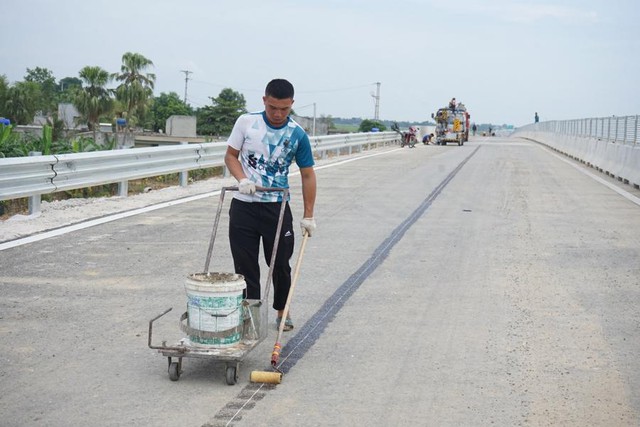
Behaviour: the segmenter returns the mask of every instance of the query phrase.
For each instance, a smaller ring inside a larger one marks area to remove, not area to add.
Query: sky
[[[187,84],[187,102],[195,108],[211,105],[211,99],[228,87],[244,95],[249,111],[261,111],[264,88],[272,78],[287,78],[296,88],[294,109],[298,115],[373,118],[379,82],[379,119],[420,122],[431,119],[431,114],[455,97],[467,107],[473,122],[521,126],[532,122],[536,111],[542,121],[640,114],[640,1],[636,0],[299,0],[0,0],[3,17],[0,27],[0,71],[11,83],[24,80],[27,68],[43,67],[52,71],[56,79],[76,76],[85,65],[99,66],[110,72],[119,72],[124,52],[141,53],[155,65],[147,71],[156,74],[155,94],[174,92],[184,99],[186,70],[190,72]]]

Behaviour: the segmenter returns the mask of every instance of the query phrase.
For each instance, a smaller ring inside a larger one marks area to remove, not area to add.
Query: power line
[[[356,89],[367,87],[371,86],[371,84],[363,84],[365,85],[361,85],[349,87],[330,89],[321,90],[307,91],[301,91],[297,93],[307,93],[305,94],[313,93],[334,92],[338,92]],[[377,83],[372,83],[375,84],[379,84]]]
[[[351,90],[363,88],[378,84],[377,81],[376,83],[372,83],[354,86],[338,88],[313,90],[301,91],[296,90],[296,94],[312,94],[317,93],[338,92]],[[212,82],[196,79],[198,80],[191,79],[192,81],[203,84],[212,86],[221,87],[231,87],[231,85],[218,83],[216,82]],[[253,89],[239,88],[234,90],[238,91],[249,92],[263,92],[264,89]]]

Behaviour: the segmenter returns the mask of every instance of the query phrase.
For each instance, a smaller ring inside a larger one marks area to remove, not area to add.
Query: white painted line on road
[[[395,149],[378,153],[371,154],[341,161],[322,166],[314,167],[315,170],[318,170],[330,167],[337,166],[351,162],[364,159],[381,155],[385,155],[402,149],[398,148],[396,149]]]
[[[0,243],[0,251],[3,250],[61,235],[71,232],[110,222],[163,208],[188,202],[219,194],[220,190],[187,197],[132,210],[85,221],[78,223],[33,235],[2,243]]]
[[[582,173],[611,189],[625,198],[639,206],[640,206],[640,199],[632,194],[607,181],[600,177],[586,170],[581,166],[576,164],[570,160],[563,157],[546,148],[541,147],[550,154],[570,165]]]
[[[59,228],[6,242],[0,244],[0,251],[62,235],[75,231],[114,221],[163,208],[185,203],[204,198],[219,195],[220,190],[196,195],[157,204],[132,210],[85,221],[67,226],[63,226]],[[323,166],[315,167],[316,170],[342,165],[354,161],[390,153],[401,149],[395,149],[387,151],[353,158],[329,164]],[[299,174],[299,170],[290,174],[291,176]]]

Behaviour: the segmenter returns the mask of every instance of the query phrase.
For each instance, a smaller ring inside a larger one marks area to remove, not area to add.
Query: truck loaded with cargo
[[[466,108],[462,103],[455,105],[455,97],[448,107],[439,108],[436,113],[432,113],[432,118],[436,121],[435,143],[438,145],[445,145],[450,142],[454,142],[461,146],[464,142],[468,141],[469,133],[470,116]]]

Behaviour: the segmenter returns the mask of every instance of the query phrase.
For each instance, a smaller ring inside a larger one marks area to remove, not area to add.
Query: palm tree
[[[74,105],[87,121],[94,134],[94,141],[96,141],[96,131],[98,126],[99,118],[103,115],[111,111],[113,107],[113,100],[111,97],[111,91],[105,87],[112,79],[110,74],[105,70],[98,66],[87,66],[79,71],[79,76],[83,83],[83,88],[77,92],[74,101]]]
[[[155,74],[151,73],[143,73],[148,66],[153,66],[153,62],[142,55],[137,53],[127,52],[122,57],[121,74],[114,73],[113,77],[121,83],[116,89],[116,99],[122,103],[126,113],[126,117],[130,125],[134,124],[138,121],[143,119],[148,108],[149,102],[153,95],[153,91],[156,78]]]

